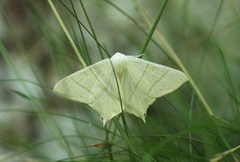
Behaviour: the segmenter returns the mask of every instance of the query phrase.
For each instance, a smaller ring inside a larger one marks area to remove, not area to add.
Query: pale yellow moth
[[[121,112],[120,96],[123,110],[136,116],[142,118],[145,122],[146,112],[148,108],[156,99],[173,91],[179,87],[188,80],[187,76],[183,72],[161,65],[131,56],[127,56],[120,53],[116,53],[110,58],[105,59],[85,68],[78,71],[57,82],[53,90],[54,91],[67,98],[72,100],[87,104],[92,108],[99,113],[104,124]],[[121,92],[119,97],[119,90]]]

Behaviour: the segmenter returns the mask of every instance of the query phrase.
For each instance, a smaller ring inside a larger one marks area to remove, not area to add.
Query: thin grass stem
[[[48,0],[48,2],[50,6],[58,21],[63,30],[67,37],[74,50],[80,61],[83,67],[87,67],[86,63],[85,62],[81,56],[81,55],[78,50],[75,44],[66,28],[63,22],[56,9],[53,3],[52,4],[52,0]]]

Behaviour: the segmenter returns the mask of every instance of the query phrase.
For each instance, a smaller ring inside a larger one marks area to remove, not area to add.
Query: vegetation
[[[232,0],[226,1],[193,1],[186,0],[172,1],[164,0],[154,1],[90,0],[86,1],[80,0],[37,1],[27,0],[18,1],[1,0],[0,5],[1,16],[0,64],[1,68],[0,77],[0,143],[0,161],[39,161],[71,162],[86,161],[142,161],[147,162],[170,161],[240,161],[240,111],[239,107],[240,83],[239,67],[240,59],[239,51],[240,33],[239,29],[240,13],[240,2]],[[87,105],[65,99],[52,92],[53,85],[65,76],[105,58],[110,57],[117,51],[128,55],[138,55],[143,54],[143,59],[181,70],[188,76],[189,81],[172,93],[157,99],[149,108],[145,123],[140,119],[130,114],[124,113],[124,119],[121,114],[107,123],[104,128],[98,114]]]

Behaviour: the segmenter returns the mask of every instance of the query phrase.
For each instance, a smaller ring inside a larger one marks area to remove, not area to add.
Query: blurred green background
[[[52,88],[57,81],[74,72],[83,68],[59,24],[47,1],[37,0],[0,0],[0,36],[1,40],[0,73],[0,153],[2,161],[39,161],[44,160],[55,161],[75,156],[85,157],[86,154],[100,153],[98,148],[87,149],[79,147],[104,141],[106,133],[98,114],[85,105],[69,101],[53,93]],[[240,62],[240,0],[234,0],[223,1],[218,0],[180,0],[176,1],[169,1],[158,24],[158,28],[175,51],[200,90],[215,115],[239,127],[239,101],[237,97],[240,93],[240,76],[239,72]],[[92,31],[85,13],[86,12],[99,42],[111,56],[118,51],[128,55],[139,55],[147,36],[139,28],[149,33],[149,29],[139,13],[135,1],[120,0],[110,1],[82,0],[84,1],[71,0],[73,1],[53,1],[56,8],[80,52],[88,65],[92,64],[102,59],[95,39],[90,35]],[[209,117],[191,86],[188,82],[182,86],[178,91],[159,99],[149,108],[146,124],[131,115],[127,115],[127,122],[134,135],[146,136],[150,138],[143,142],[153,144],[159,140],[147,135],[154,133],[163,134],[169,136],[183,131],[193,125],[190,121],[199,127],[193,136],[201,141],[195,142],[196,151],[186,151],[188,155],[195,155],[190,158],[183,157],[182,160],[193,161],[209,159],[216,153],[236,147],[240,142],[238,127],[231,132],[232,128],[228,125],[228,130],[216,130],[212,128],[206,130],[210,135],[204,134],[201,130],[215,125],[225,127],[224,123],[219,122],[215,123]],[[151,41],[144,55],[144,59],[181,70],[156,44]],[[163,1],[159,0],[139,0],[138,2],[150,15],[154,21]],[[182,141],[187,150],[193,146],[186,144],[189,136],[185,134],[186,140]],[[123,14],[123,11],[138,23],[136,26],[130,18]],[[76,19],[71,13],[76,12],[76,16],[81,23],[77,23]],[[166,161],[178,161],[175,159],[167,159]],[[197,155],[197,160],[190,159]],[[206,142],[210,146],[202,146]],[[116,137],[117,142],[122,138]],[[155,33],[152,37],[157,39]],[[108,57],[104,52],[104,58]],[[163,152],[160,157],[165,156]]]

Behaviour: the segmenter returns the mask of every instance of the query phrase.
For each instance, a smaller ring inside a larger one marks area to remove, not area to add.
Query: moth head
[[[118,52],[112,56],[111,59],[112,64],[115,72],[120,80],[121,80],[123,74],[126,68],[127,64],[126,57],[125,55]]]

